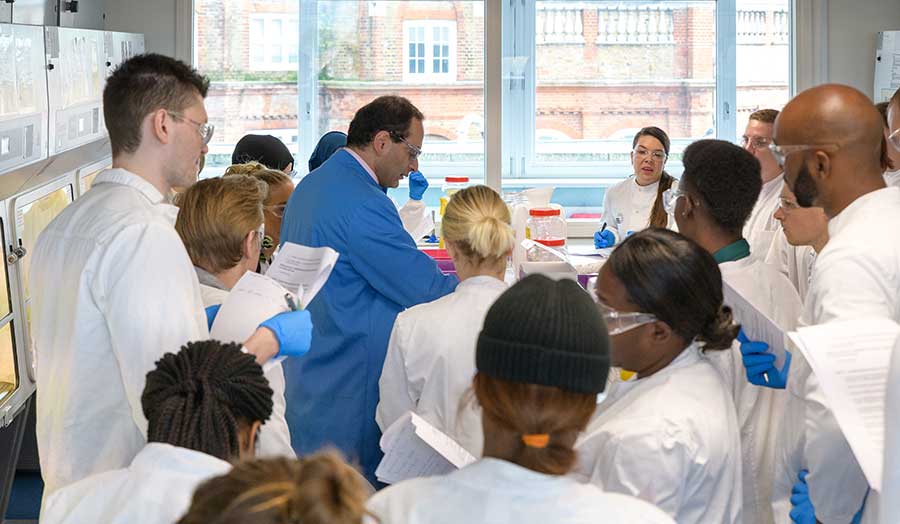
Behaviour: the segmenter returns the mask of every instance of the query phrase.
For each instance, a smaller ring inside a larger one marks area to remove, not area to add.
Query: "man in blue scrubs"
[[[313,247],[328,246],[341,254],[330,278],[309,307],[315,327],[310,351],[304,358],[285,360],[287,418],[295,451],[302,456],[330,444],[340,449],[349,459],[360,464],[366,477],[377,485],[374,473],[382,455],[379,446],[380,432],[375,422],[379,380],[389,338],[396,315],[405,308],[434,300],[455,290],[457,278],[443,275],[432,259],[418,250],[409,234],[404,230],[396,208],[386,194],[386,188],[395,187],[409,172],[417,170],[424,134],[422,113],[404,97],[382,96],[360,109],[350,123],[346,148],[340,150],[302,180],[288,202],[281,231],[281,242],[292,242]]]

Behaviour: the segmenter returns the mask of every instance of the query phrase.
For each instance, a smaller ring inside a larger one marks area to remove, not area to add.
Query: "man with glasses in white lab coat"
[[[750,244],[752,252],[763,257],[767,254],[778,231],[778,222],[773,216],[778,207],[781,190],[784,184],[782,167],[778,164],[768,146],[772,143],[773,130],[778,111],[773,109],[762,109],[751,114],[740,144],[759,161],[761,169],[762,188],[752,212],[743,229],[743,235]]]
[[[108,80],[104,93],[104,114],[113,155],[113,168],[98,175],[90,191],[63,211],[40,235],[33,255],[31,285],[33,292],[33,333],[37,365],[37,435],[45,497],[60,488],[95,473],[126,467],[146,443],[147,424],[140,401],[147,373],[164,353],[175,351],[188,341],[207,339],[209,334],[196,274],[173,224],[178,210],[167,201],[173,187],[187,187],[194,183],[213,130],[203,104],[209,82],[186,64],[161,55],[146,54],[125,61]],[[244,345],[262,363],[275,354],[301,354],[309,348],[311,325],[308,312],[284,313],[264,322]]]

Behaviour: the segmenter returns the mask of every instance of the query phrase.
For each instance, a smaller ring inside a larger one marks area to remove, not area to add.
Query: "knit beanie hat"
[[[256,161],[270,169],[282,171],[295,161],[286,145],[279,139],[271,135],[257,135],[249,134],[241,138],[236,145],[232,155],[232,164],[238,164]]]
[[[513,382],[557,387],[563,390],[577,393],[594,394],[604,391],[609,370],[609,341],[606,327],[596,306],[588,294],[573,280],[553,280],[542,275],[535,274],[524,278],[501,295],[487,313],[477,344],[476,355],[476,366],[479,372],[492,377]]]

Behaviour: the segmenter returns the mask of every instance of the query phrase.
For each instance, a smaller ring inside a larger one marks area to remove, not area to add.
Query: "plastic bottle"
[[[458,191],[469,186],[469,177],[445,177],[442,187],[443,194],[440,198],[440,208],[439,213],[442,218],[452,195]],[[440,248],[444,248],[444,240],[442,235],[440,235],[439,246]]]

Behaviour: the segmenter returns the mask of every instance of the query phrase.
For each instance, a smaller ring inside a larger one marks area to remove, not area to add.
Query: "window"
[[[194,0],[197,67],[214,79],[206,105],[217,127],[206,169],[223,169],[235,142],[248,131],[278,133],[295,153],[301,174],[320,135],[331,130],[346,131],[356,109],[380,95],[397,94],[409,98],[427,116],[421,168],[432,183],[425,200],[436,207],[441,177],[466,174],[474,181],[484,180],[486,159],[501,159],[502,190],[509,191],[542,185],[558,187],[553,200],[566,206],[567,212],[599,212],[605,188],[632,174],[629,159],[632,137],[641,126],[656,125],[668,131],[674,146],[665,169],[677,177],[681,170],[680,152],[693,140],[712,137],[736,141],[752,111],[766,107],[781,108],[791,95],[791,0],[538,0],[503,2],[499,19],[494,4],[479,0],[253,0]],[[502,72],[502,122],[499,129],[486,129],[485,72]],[[486,63],[485,27],[501,27],[501,49],[491,49],[492,63]],[[501,146],[485,151],[485,134],[499,133]],[[405,189],[390,193],[402,205]],[[245,29],[233,29],[234,21],[243,21]]]
[[[456,66],[454,57],[456,44],[456,23],[451,21],[417,21],[404,21],[405,46],[404,44],[406,66],[403,79],[407,82],[454,82],[456,74]]]
[[[288,14],[271,13],[251,15],[250,20],[250,42],[249,49],[251,56],[250,69],[271,71],[288,70],[296,70],[298,66],[298,55],[299,37],[297,32],[299,23],[298,17]]]

